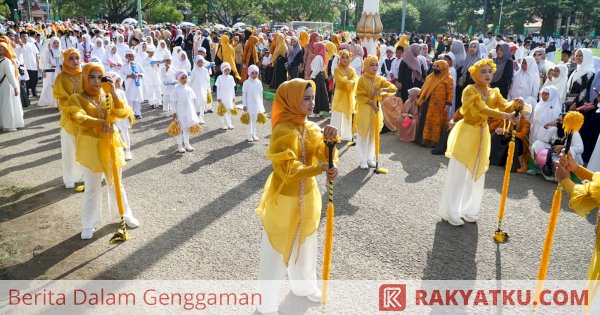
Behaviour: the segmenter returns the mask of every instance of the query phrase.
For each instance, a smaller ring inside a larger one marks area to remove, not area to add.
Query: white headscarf
[[[558,78],[552,78],[548,77],[545,82],[542,89],[546,87],[554,87],[557,89],[560,101],[563,102],[566,100],[567,89],[568,71],[567,65],[563,64],[557,64],[553,69],[559,68],[560,74]]]
[[[451,48],[451,52],[455,55],[456,59],[454,66],[457,70],[458,69],[462,67],[464,63],[466,58],[466,54],[464,46],[462,42],[456,39],[452,41]]]
[[[105,47],[104,49],[103,41],[101,38],[97,38],[92,49],[92,56],[96,56],[99,60],[103,60],[105,56],[106,52]],[[98,42],[101,44],[100,47],[97,46]]]
[[[61,61],[61,52],[62,50],[60,44],[60,39],[56,36],[51,38],[48,42],[49,43],[43,47],[41,54],[44,61],[48,60],[50,64],[44,65],[45,66],[59,68]],[[57,48],[53,48],[53,43],[58,41],[59,47]]]
[[[532,135],[537,136],[537,131],[547,123],[554,121],[558,118],[562,111],[562,108],[558,90],[553,86],[552,86],[542,88],[541,93],[545,92],[549,93],[548,101],[543,101],[540,97],[540,101],[537,103],[533,117],[534,129]]]
[[[167,43],[163,40],[160,40],[158,43],[158,47],[156,47],[155,54],[155,56],[159,56],[161,58],[166,54],[170,54],[168,47],[166,44]],[[165,43],[165,48],[163,48],[162,49],[161,44]]]
[[[191,65],[189,60],[185,51],[180,50],[179,54],[175,55],[176,56],[173,61],[172,65],[174,69],[180,69],[186,71],[191,71]],[[185,57],[184,61],[181,57]]]
[[[534,58],[530,56],[523,58],[527,65],[527,70],[523,70],[522,66],[514,75],[509,94],[509,99],[513,100],[521,97],[529,104],[534,104],[537,100],[538,90],[539,92],[540,81],[538,68]]]
[[[110,68],[110,63],[117,64],[117,63],[122,64],[124,63],[117,50],[113,55],[112,52],[113,48],[117,47],[113,44],[111,44],[106,47],[106,51],[105,56],[103,60],[104,66],[105,64],[105,69],[106,69],[110,71],[111,67]]]
[[[583,55],[583,59],[581,64],[577,66],[577,68],[571,75],[568,80],[567,85],[568,91],[570,91],[574,82],[578,81],[580,79],[584,76],[591,72],[592,74],[595,73],[593,54],[591,50],[586,48],[580,48],[574,53],[581,51]]]

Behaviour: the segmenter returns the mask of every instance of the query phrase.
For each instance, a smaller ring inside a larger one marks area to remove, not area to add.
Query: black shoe
[[[431,152],[432,155],[444,155],[444,152],[439,151],[435,149],[432,149]]]
[[[213,113],[213,111],[214,110],[210,109],[209,108],[208,113]]]
[[[134,115],[135,119],[142,119],[143,117],[144,116],[138,115]]]

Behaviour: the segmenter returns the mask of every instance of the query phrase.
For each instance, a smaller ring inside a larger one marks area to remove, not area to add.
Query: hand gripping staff
[[[500,244],[507,242],[509,237],[508,233],[502,230],[502,222],[504,215],[508,191],[510,180],[510,175],[512,167],[515,149],[515,141],[516,135],[517,125],[515,124],[512,129],[511,134],[511,139],[508,145],[508,150],[507,159],[505,165],[505,171],[502,189],[502,193],[498,213],[498,225],[497,229],[494,234],[494,238],[495,242]],[[518,118],[521,110],[520,108],[515,110],[515,117]]]
[[[118,242],[125,242],[129,237],[126,230],[126,225],[124,219],[124,207],[121,188],[121,180],[118,168],[116,162],[116,150],[117,148],[113,142],[113,133],[107,133],[104,135],[107,139],[109,144],[111,169],[112,171],[113,182],[118,211],[120,215],[120,228],[114,234],[109,241],[110,244],[114,244]],[[115,119],[114,116],[110,115],[109,94],[105,93],[107,108],[106,120],[109,127],[114,126]],[[112,131],[112,128],[108,129]]]
[[[534,296],[534,313],[539,302],[539,296],[542,291],[547,274],[554,235],[558,219],[562,198],[562,187],[559,182],[554,194],[548,225],[539,268]],[[584,121],[583,115],[578,112],[572,111],[567,113],[563,121],[563,128],[567,137],[564,151],[564,155],[569,152],[573,134],[581,129]]]
[[[333,238],[334,222],[334,218],[333,191],[333,180],[328,180],[328,204],[326,212],[326,228],[324,252],[322,280],[322,291],[321,302],[324,306],[327,302],[329,278],[330,276],[332,253]],[[328,148],[328,161],[330,169],[334,167],[333,159],[336,148],[337,139],[325,139],[325,142]]]

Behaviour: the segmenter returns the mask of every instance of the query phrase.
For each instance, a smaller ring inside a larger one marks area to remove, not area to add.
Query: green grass
[[[554,62],[558,64],[561,61],[561,57],[562,49],[558,48],[555,54],[554,58]],[[594,56],[599,57],[600,57],[600,48],[590,48],[592,51]]]

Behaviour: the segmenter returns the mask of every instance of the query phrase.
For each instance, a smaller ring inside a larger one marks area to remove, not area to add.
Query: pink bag
[[[413,120],[409,117],[406,117],[402,123],[402,126],[405,128],[409,127],[412,121]]]

